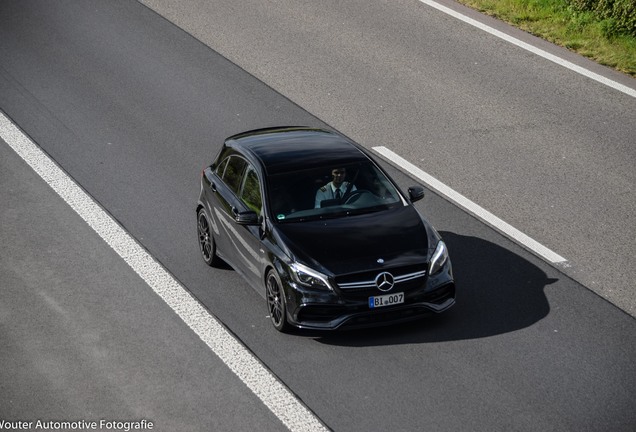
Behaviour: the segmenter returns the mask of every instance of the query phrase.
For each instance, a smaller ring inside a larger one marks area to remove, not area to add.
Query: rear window
[[[223,173],[222,178],[226,184],[234,193],[238,195],[241,184],[241,182],[247,163],[244,159],[238,156],[231,156],[228,161]],[[221,166],[225,165],[225,163],[222,163]]]

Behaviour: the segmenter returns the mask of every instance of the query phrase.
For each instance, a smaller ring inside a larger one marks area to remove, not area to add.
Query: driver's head
[[[346,169],[344,168],[334,168],[332,171],[333,182],[334,186],[338,187],[344,182],[346,175]]]

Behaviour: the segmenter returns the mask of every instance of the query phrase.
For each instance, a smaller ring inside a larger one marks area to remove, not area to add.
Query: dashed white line
[[[290,431],[324,431],[328,430],[320,420],[245,347],[229,333],[227,329],[206,310],[182,285],[115,221],[52,160],[34,143],[15,126],[4,114],[0,112],[0,137],[39,175],[52,187],[55,192],[71,206],[88,224],[177,314],[201,339],[280,420]]]
[[[483,222],[517,242],[521,244],[539,256],[552,263],[567,267],[567,260],[528,236],[462,195],[387,148],[382,146],[372,148],[377,152],[424,183],[429,188],[476,217]]]
[[[528,51],[573,71],[617,90],[635,98],[636,96],[636,90],[588,70],[573,63],[567,61],[555,55],[549,53],[534,46],[493,28],[487,25],[440,4],[432,0],[418,0],[421,2],[442,12],[495,36]]]

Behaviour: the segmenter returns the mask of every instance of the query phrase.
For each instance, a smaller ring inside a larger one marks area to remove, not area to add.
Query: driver
[[[351,192],[356,190],[356,186],[345,181],[346,175],[346,168],[342,167],[340,168],[334,168],[331,173],[332,175],[332,181],[318,189],[315,199],[315,208],[320,208],[323,200],[341,199],[345,194],[347,192]],[[352,188],[349,191],[348,188]]]

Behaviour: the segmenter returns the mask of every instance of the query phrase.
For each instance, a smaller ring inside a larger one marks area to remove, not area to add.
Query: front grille
[[[382,269],[345,275],[336,278],[336,283],[343,294],[348,298],[362,298],[366,296],[382,294],[383,292],[378,289],[376,283],[377,276],[385,271],[393,275],[394,285],[390,292],[405,292],[422,287],[426,280],[426,264],[394,268]]]
[[[372,289],[376,288],[376,283],[375,279],[368,281],[353,282],[345,283],[339,283],[338,285],[341,289],[346,290],[357,290]],[[396,285],[411,281],[417,279],[426,277],[426,271],[424,270],[417,272],[398,276],[394,275],[394,282]]]

